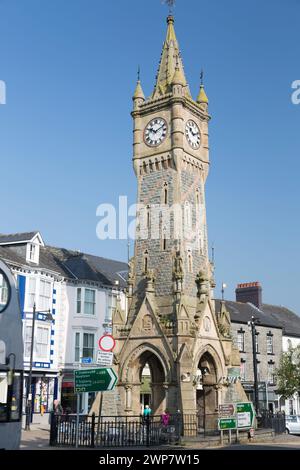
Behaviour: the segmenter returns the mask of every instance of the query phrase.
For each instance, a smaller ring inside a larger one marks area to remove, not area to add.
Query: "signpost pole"
[[[77,393],[77,405],[76,422],[76,440],[75,447],[78,448],[79,440],[79,421],[80,403],[80,395],[81,394]]]
[[[100,394],[99,408],[98,415],[97,432],[97,446],[100,442],[100,428],[101,418],[102,410],[103,396],[103,392],[99,392]]]
[[[231,429],[229,429],[229,441],[230,445],[232,442],[232,438]]]

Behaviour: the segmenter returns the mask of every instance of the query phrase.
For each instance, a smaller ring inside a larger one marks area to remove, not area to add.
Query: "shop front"
[[[58,381],[57,374],[47,374],[33,373],[32,380],[31,390],[32,398],[32,404],[33,408],[32,411],[34,414],[41,414],[48,413],[52,411],[53,407],[53,401],[57,398],[58,394]],[[28,376],[26,374],[24,384],[24,393],[23,395],[25,404],[26,399],[27,387]]]

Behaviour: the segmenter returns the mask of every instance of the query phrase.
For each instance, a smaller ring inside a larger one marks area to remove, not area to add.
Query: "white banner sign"
[[[237,413],[238,425],[239,428],[247,427],[251,427],[252,423],[251,422],[251,416],[250,412],[245,412],[241,413]]]
[[[97,364],[105,366],[111,366],[113,362],[113,352],[106,352],[99,350],[98,349],[97,358]]]

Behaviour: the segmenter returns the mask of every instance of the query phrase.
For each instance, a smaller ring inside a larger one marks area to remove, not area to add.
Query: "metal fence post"
[[[57,444],[57,432],[55,416],[54,412],[52,411],[50,414],[50,443],[49,441],[50,446],[53,446]]]
[[[91,431],[91,447],[94,448],[95,446],[95,413],[92,413]]]

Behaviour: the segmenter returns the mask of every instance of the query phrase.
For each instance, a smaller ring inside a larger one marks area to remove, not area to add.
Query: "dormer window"
[[[36,251],[36,245],[32,244],[30,244],[29,247],[29,257],[30,261],[35,261]]]
[[[38,264],[39,262],[39,245],[38,245],[34,243],[28,243],[27,246],[27,253],[26,260],[30,262]]]

